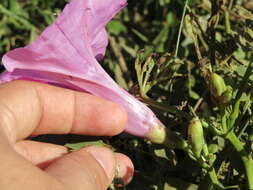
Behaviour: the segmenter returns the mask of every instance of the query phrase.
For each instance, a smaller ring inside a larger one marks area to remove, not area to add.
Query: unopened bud
[[[205,143],[203,128],[201,123],[199,119],[197,118],[193,118],[190,122],[188,128],[188,141],[191,146],[193,152],[196,157],[196,158],[200,158],[201,153],[204,145]]]
[[[215,73],[211,73],[210,80],[211,78],[210,84],[210,88],[212,95],[216,98],[221,96],[227,89],[224,79],[219,75]]]

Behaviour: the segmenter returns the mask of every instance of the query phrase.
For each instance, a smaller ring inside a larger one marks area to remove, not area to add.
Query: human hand
[[[84,148],[76,152],[69,153],[66,147],[58,145],[32,141],[24,139],[32,135],[51,134],[69,134],[67,133],[100,136],[112,136],[118,134],[123,131],[127,118],[126,112],[118,105],[91,95],[48,85],[29,81],[16,81],[0,85],[0,163],[0,189],[11,190],[21,189],[30,190],[67,190],[71,189],[76,190],[105,190],[112,181],[114,177],[117,165],[119,165],[120,170],[119,174],[127,184],[131,179],[133,174],[133,165],[129,158],[122,154],[118,153],[114,154],[107,148],[93,146]],[[38,166],[44,166],[43,169]]]

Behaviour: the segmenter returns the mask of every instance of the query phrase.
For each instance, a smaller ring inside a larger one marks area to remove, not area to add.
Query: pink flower
[[[73,0],[67,4],[63,11],[53,24],[48,27],[38,38],[35,42],[23,48],[19,48],[9,52],[3,57],[3,63],[7,71],[0,76],[1,83],[17,79],[22,79],[33,80],[51,84],[80,91],[84,91],[120,104],[125,107],[128,113],[128,122],[126,128],[126,132],[138,136],[147,138],[154,142],[161,143],[165,140],[165,128],[148,107],[136,99],[127,92],[117,85],[103,69],[97,61],[101,59],[104,55],[108,41],[107,34],[105,28],[106,23],[122,8],[128,4],[126,0]]]

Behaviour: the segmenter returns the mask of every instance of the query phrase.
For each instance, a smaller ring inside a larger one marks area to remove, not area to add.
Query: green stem
[[[239,98],[235,103],[232,114],[231,114],[230,118],[229,129],[231,130],[234,126],[236,120],[239,114],[239,109],[241,101]]]
[[[222,131],[223,133],[227,133],[228,132],[227,121],[227,117],[225,111],[225,107],[221,106],[220,108],[220,112],[222,117],[221,117]]]
[[[216,189],[224,189],[223,184],[222,186],[218,179],[214,168],[212,167],[210,171],[208,173],[211,180],[213,184],[213,186],[214,184],[216,188],[217,187]]]
[[[248,183],[248,187],[249,189],[253,189],[253,161],[249,154],[246,151],[243,146],[241,142],[232,130],[226,137],[234,147],[240,156],[243,162],[247,178]]]
[[[205,188],[210,187],[212,190],[211,186],[215,186],[215,189],[218,189],[223,190],[224,188],[224,187],[220,182],[218,178],[215,170],[213,166],[211,166],[208,171],[208,173],[209,179],[211,183],[210,183],[207,185],[205,185]],[[205,163],[201,163],[203,164],[200,163],[202,167],[205,168],[209,166]],[[202,186],[197,189],[203,189],[203,185],[200,185]]]
[[[247,69],[243,77],[242,82],[241,80],[239,87],[240,85],[240,87],[236,95],[236,100],[240,99],[243,93],[246,86],[247,86],[247,82],[248,82],[250,76],[251,76],[253,68],[253,61],[251,61],[248,65]]]
[[[242,126],[238,132],[238,138],[240,138],[247,128],[249,126],[250,120],[247,120],[245,123],[244,120]]]
[[[186,11],[188,4],[188,0],[186,0],[185,3],[185,4],[182,17],[179,30],[178,33],[177,41],[176,45],[176,49],[175,52],[174,57],[177,58],[178,54],[179,45],[182,32],[184,20],[186,12]]]
[[[196,112],[199,106],[200,106],[204,99],[202,95],[201,99],[200,97],[194,106],[193,109],[195,112]]]
[[[211,180],[213,185],[216,185],[214,186],[218,188],[216,189],[224,189],[224,187],[220,182],[218,178],[215,170],[213,166],[213,164],[210,168],[210,171],[209,169],[208,174]],[[203,148],[203,153],[205,157],[208,157],[209,153],[207,145],[205,144]]]
[[[35,28],[37,28],[32,24],[25,18],[19,15],[17,15],[14,13],[10,11],[0,4],[0,12],[10,17],[11,17],[17,21],[18,21],[25,26],[30,29]]]
[[[143,102],[146,103],[151,106],[159,109],[176,115],[183,118],[190,119],[191,117],[188,113],[178,109],[176,107],[163,104],[155,101],[151,99],[146,96],[144,96]]]
[[[231,34],[231,30],[230,21],[228,9],[229,9],[229,5],[230,5],[228,1],[229,0],[225,0],[223,1],[224,11],[225,25],[226,32],[229,36]]]
[[[224,11],[225,21],[225,26],[226,32],[227,34],[231,34],[231,30],[230,21],[229,14],[227,10]]]
[[[217,156],[217,157],[214,162],[212,166],[213,166],[214,169],[218,172],[220,169],[222,165],[228,156],[227,155],[231,152],[230,148],[232,147],[230,146],[228,146],[224,148]],[[203,190],[210,189],[212,185],[212,182],[210,178],[209,173],[205,177],[201,182],[198,188],[198,190]]]
[[[233,0],[230,0],[229,4],[228,9],[231,10],[233,6]]]
[[[224,189],[224,187],[220,182],[218,178],[215,170],[212,164],[210,167],[205,161],[204,163],[202,159],[199,159],[199,164],[204,168],[208,168],[207,171],[208,171],[208,175],[211,181],[212,185],[213,185],[217,188],[215,189]],[[206,158],[208,158],[209,154],[208,148],[206,143],[203,147],[203,156]]]

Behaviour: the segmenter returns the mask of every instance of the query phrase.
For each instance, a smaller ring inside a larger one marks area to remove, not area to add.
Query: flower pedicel
[[[126,110],[128,114],[128,122],[125,131],[130,134],[146,138],[156,143],[163,143],[166,138],[166,129],[163,124],[159,121],[151,110],[145,105],[136,99],[115,83],[99,64],[97,60],[99,60],[104,56],[108,40],[107,34],[105,28],[106,23],[122,8],[127,4],[127,0],[72,0],[64,9],[53,24],[48,27],[32,44],[25,47],[16,49],[9,52],[4,56],[2,61],[7,71],[0,76],[1,83],[19,79],[24,79],[37,81],[76,90],[90,93],[122,105]]]

